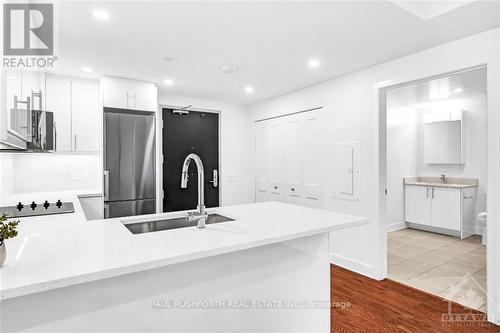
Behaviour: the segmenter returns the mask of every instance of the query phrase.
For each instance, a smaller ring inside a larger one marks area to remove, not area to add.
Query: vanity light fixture
[[[171,79],[165,79],[164,82],[164,84],[168,86],[172,86],[174,83],[175,82]]]
[[[463,92],[463,88],[457,88],[452,91],[455,93],[459,93]]]
[[[82,71],[89,73],[92,73],[93,71],[94,70],[90,67],[82,67]]]
[[[109,13],[105,12],[107,11],[99,10],[94,10],[93,12],[93,16],[98,19],[103,20],[108,20],[110,17]]]
[[[254,89],[254,88],[250,86],[246,86],[244,89],[244,91],[246,94],[250,94],[253,93]]]

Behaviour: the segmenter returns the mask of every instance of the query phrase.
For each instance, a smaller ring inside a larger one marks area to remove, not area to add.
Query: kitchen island
[[[165,331],[180,332],[218,331],[234,332],[265,331],[330,331],[330,307],[329,232],[368,223],[365,218],[274,202],[214,208],[209,211],[234,219],[234,221],[207,225],[204,230],[191,227],[137,234],[133,234],[122,224],[177,217],[182,213],[155,214],[146,216],[93,221],[85,221],[79,205],[75,205],[75,214],[60,216],[21,219],[18,237],[7,241],[8,257],[6,264],[1,270],[1,332],[27,331],[36,332],[126,332]]]

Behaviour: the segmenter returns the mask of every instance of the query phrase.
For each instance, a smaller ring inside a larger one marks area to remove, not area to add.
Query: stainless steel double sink
[[[197,225],[197,221],[190,222],[184,217],[178,217],[180,218],[164,219],[141,222],[135,222],[126,223],[122,222],[126,228],[134,234],[138,234],[166,230],[175,229],[188,227],[192,227]],[[221,223],[223,222],[234,221],[236,220],[217,214],[208,214],[205,224],[210,224]]]

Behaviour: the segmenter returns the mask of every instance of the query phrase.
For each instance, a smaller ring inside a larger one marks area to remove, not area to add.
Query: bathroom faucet
[[[440,180],[441,178],[441,183],[443,183],[443,184],[447,182],[447,179],[445,174],[441,174]]]
[[[205,224],[208,214],[207,214],[204,202],[204,171],[203,164],[199,156],[193,153],[191,153],[185,158],[182,169],[181,178],[181,188],[187,188],[188,183],[189,179],[188,171],[189,167],[191,161],[194,160],[197,168],[198,178],[198,201],[197,210],[193,212],[188,212],[186,215],[187,220],[191,222],[197,222],[197,228],[205,228]]]

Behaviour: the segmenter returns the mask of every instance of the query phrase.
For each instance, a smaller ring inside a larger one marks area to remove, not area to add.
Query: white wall
[[[328,167],[324,175],[325,183],[325,209],[370,217],[370,225],[333,233],[331,240],[332,257],[334,261],[349,268],[379,279],[386,277],[385,234],[385,220],[381,222],[380,218],[386,209],[380,204],[384,197],[382,189],[386,186],[384,178],[379,187],[379,174],[385,174],[385,167],[379,165],[379,157],[384,154],[384,149],[379,146],[379,137],[378,88],[433,76],[483,64],[488,65],[488,89],[497,93],[488,95],[489,153],[488,179],[491,183],[488,199],[497,203],[499,187],[498,130],[499,124],[496,115],[498,104],[499,29],[495,29],[392,61],[358,72],[332,80],[279,97],[251,105],[250,110],[254,120],[288,113],[320,106],[324,106],[326,141],[326,147],[335,142],[350,141],[361,141],[361,189],[359,202],[341,200],[333,198],[330,173]],[[490,205],[489,219],[493,219],[493,224],[498,218],[498,205]],[[488,281],[497,281],[496,265],[492,264]],[[328,166],[332,164],[332,157],[329,149],[325,158]],[[488,248],[498,256],[498,249],[493,245]],[[489,284],[490,290],[497,296],[496,286]]]
[[[461,97],[437,102],[425,103],[424,107],[417,105],[407,105],[403,107],[387,109],[387,177],[388,193],[387,197],[388,229],[393,229],[404,226],[404,196],[403,177],[424,176],[438,177],[442,174],[455,178],[475,178],[479,180],[479,184],[477,194],[476,213],[486,211],[487,165],[487,145],[486,94],[479,92],[463,92]],[[425,164],[423,160],[423,122],[430,117],[437,119],[442,115],[449,116],[450,111],[464,110],[464,128],[465,164]],[[387,98],[391,98],[389,93]]]
[[[387,110],[387,216],[387,224],[388,230],[395,230],[405,227],[404,218],[404,191],[403,178],[418,175],[419,153],[419,144],[418,140],[420,127],[419,122],[418,110],[411,108],[393,108]]]
[[[253,151],[250,150],[253,140],[253,132],[249,125],[249,117],[248,112],[245,106],[236,104],[179,96],[174,96],[161,91],[160,90],[159,101],[160,106],[170,106],[179,107],[191,105],[193,109],[199,109],[220,111],[220,126],[219,130],[220,140],[220,177],[221,205],[233,205],[254,202],[254,176]]]

